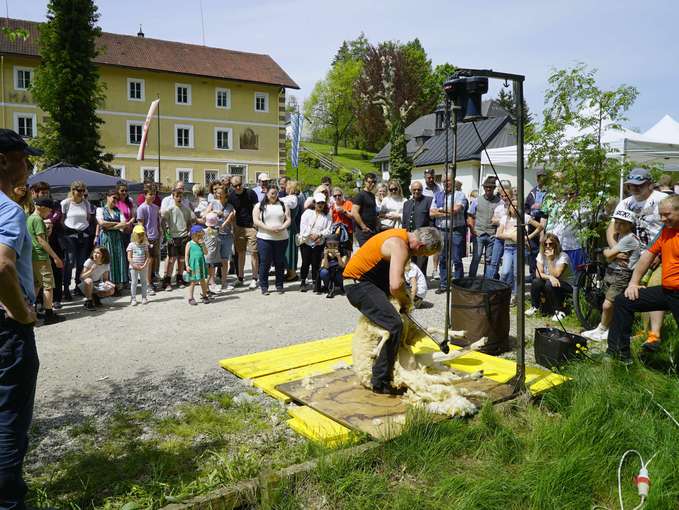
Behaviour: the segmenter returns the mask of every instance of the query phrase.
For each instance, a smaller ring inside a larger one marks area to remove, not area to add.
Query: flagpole
[[[160,143],[161,139],[160,128],[161,128],[160,123],[160,101],[159,103],[160,96],[158,92],[157,95],[158,102],[157,109],[157,129],[158,133],[157,137],[158,149],[158,180],[160,184],[161,178],[161,147]]]

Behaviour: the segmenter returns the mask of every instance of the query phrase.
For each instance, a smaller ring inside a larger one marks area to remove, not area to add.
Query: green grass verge
[[[356,149],[347,148],[340,146],[337,155],[330,155],[333,149],[332,145],[307,142],[302,142],[303,145],[334,159],[339,164],[348,169],[355,168],[359,169],[362,173],[371,172],[375,172],[378,168],[370,161],[375,155],[375,153]]]
[[[477,417],[467,420],[451,420],[435,424],[425,417],[414,415],[403,435],[360,458],[322,464],[312,475],[279,489],[276,509],[305,509],[321,500],[328,508],[341,509],[383,508],[409,510],[414,509],[590,509],[594,504],[618,509],[616,469],[621,455],[628,449],[637,449],[646,460],[657,453],[649,468],[653,485],[645,509],[679,508],[679,429],[658,406],[656,401],[679,419],[679,389],[675,361],[679,352],[679,338],[675,328],[667,328],[668,340],[663,351],[628,369],[618,363],[586,361],[570,364],[563,370],[574,380],[546,393],[537,403],[521,401],[498,407],[485,406]],[[631,478],[638,473],[639,464],[634,456],[625,463],[622,476],[626,508],[632,508],[640,502]]]
[[[209,395],[204,403],[180,406],[178,413],[168,418],[158,418],[147,412],[119,412],[97,432],[92,421],[72,429],[69,434],[80,442],[78,446],[55,464],[45,466],[27,476],[30,491],[29,500],[36,507],[83,509],[153,509],[222,487],[237,481],[257,476],[261,472],[280,468],[303,461],[318,454],[319,449],[300,439],[290,440],[286,435],[285,410],[278,406],[265,407],[255,403],[235,403],[229,395]]]

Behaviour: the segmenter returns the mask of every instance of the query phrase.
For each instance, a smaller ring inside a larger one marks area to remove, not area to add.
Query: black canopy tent
[[[108,175],[63,162],[61,162],[48,168],[41,172],[31,175],[28,180],[29,186],[36,182],[43,181],[49,184],[51,193],[54,195],[67,194],[73,181],[82,181],[86,183],[91,198],[97,198],[92,196],[94,194],[101,194],[116,186],[119,181],[123,181],[127,183],[130,192],[139,192],[143,190],[143,184],[131,182],[115,176]]]

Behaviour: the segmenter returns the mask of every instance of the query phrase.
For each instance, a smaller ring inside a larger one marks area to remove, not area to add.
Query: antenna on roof
[[[200,4],[201,21],[202,35],[202,43],[204,47],[205,45],[205,25],[203,9],[203,5],[202,0],[200,0],[199,4]]]
[[[138,37],[143,38],[145,37],[145,35],[142,30],[142,26],[140,23],[139,32],[137,34]]]

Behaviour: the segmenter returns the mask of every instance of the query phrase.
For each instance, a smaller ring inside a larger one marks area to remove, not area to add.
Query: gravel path
[[[244,390],[244,385],[218,366],[217,360],[301,342],[345,334],[354,329],[358,314],[341,295],[332,300],[310,293],[298,293],[299,283],[287,285],[286,294],[265,296],[243,288],[218,296],[212,304],[192,307],[187,304],[186,291],[159,292],[146,306],[129,307],[129,297],[114,299],[104,311],[93,313],[84,311],[81,300],[67,303],[61,312],[69,319],[60,324],[40,327],[35,331],[41,363],[36,399],[31,453],[27,464],[44,462],[68,449],[68,429],[88,419],[104,420],[120,409],[149,410],[162,413],[183,402],[195,401],[206,392],[223,391],[236,393]],[[416,318],[426,326],[443,327],[444,296],[430,292],[427,298],[434,306],[414,312]],[[526,331],[531,338],[533,326],[527,325]],[[512,317],[512,334],[515,321]]]

